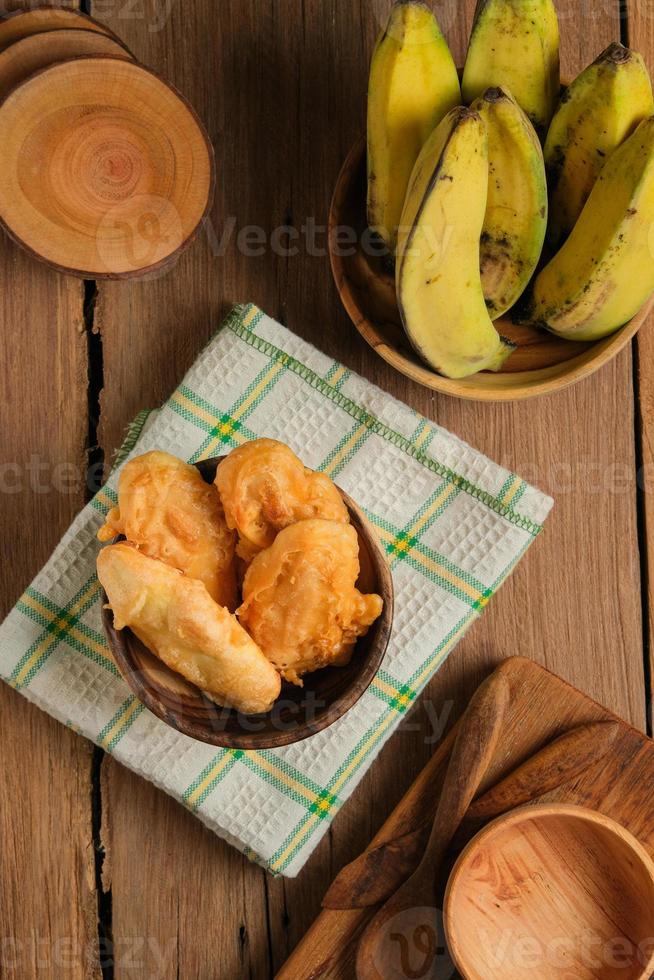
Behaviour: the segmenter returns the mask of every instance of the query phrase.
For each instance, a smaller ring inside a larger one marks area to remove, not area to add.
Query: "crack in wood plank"
[[[638,493],[639,535],[642,587],[642,604],[644,620],[644,649],[648,730],[651,736],[654,732],[654,645],[654,505],[652,501],[654,490],[654,370],[651,363],[654,352],[654,316],[650,318],[634,340],[634,384],[637,413],[636,437],[639,456],[638,460],[639,480]],[[622,26],[622,44],[631,45],[643,55],[650,71],[654,69],[654,24],[651,10],[643,10],[643,5],[634,0],[621,0]]]

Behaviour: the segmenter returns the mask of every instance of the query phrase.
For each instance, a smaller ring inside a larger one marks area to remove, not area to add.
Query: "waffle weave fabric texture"
[[[211,829],[276,875],[296,876],[350,794],[427,683],[536,538],[552,506],[551,499],[325,355],[251,305],[235,308],[163,408],[135,419],[110,480],[72,524],[50,559],[0,627],[0,676],[31,701],[176,798]],[[117,472],[127,458],[157,448],[193,462],[223,454],[248,440],[265,436],[287,442],[307,466],[328,474],[362,506],[386,548],[395,584],[395,625],[383,667],[362,699],[336,725],[304,742],[277,751],[220,750],[177,733],[149,713],[129,691],[111,659],[102,630],[95,562],[100,547],[95,536],[108,510],[116,503]]]

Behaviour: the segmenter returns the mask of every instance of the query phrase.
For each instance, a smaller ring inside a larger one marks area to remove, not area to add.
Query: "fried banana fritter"
[[[301,520],[319,518],[348,523],[349,515],[340,493],[328,476],[307,469],[289,447],[272,439],[260,439],[248,443],[232,451],[218,466],[216,481],[228,526],[238,532],[239,540],[236,553],[248,563],[261,551],[271,545],[280,530]]]
[[[155,451],[132,459],[122,469],[119,480],[118,507],[111,510],[98,536],[101,541],[109,541],[121,534],[147,556],[161,560],[203,583],[214,600],[233,612],[238,604],[238,591],[235,558],[236,535],[227,526],[220,499],[215,487],[205,482],[196,467],[188,464],[167,453]]]
[[[352,525],[321,519],[311,519],[294,523],[278,533],[272,545],[253,560],[246,574],[243,587],[243,603],[237,611],[240,620],[261,649],[286,680],[301,686],[303,675],[329,665],[345,666],[350,660],[357,638],[365,634],[382,612],[383,600],[377,595],[364,595],[355,586],[360,572],[358,534]]]
[[[97,561],[98,576],[108,596],[116,629],[130,628],[152,653],[220,704],[248,714],[264,713],[270,710],[279,695],[281,684],[279,674],[235,617],[212,599],[202,582],[187,576],[163,562],[147,556],[130,544],[120,543],[102,549]]]

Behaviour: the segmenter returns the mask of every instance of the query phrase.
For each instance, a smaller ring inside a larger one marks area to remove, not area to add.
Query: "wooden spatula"
[[[463,847],[484,823],[514,808],[529,802],[573,780],[603,758],[614,745],[619,729],[618,722],[590,723],[577,727],[547,745],[471,805],[452,844],[456,848]],[[420,861],[433,821],[428,819],[413,827],[406,834],[369,849],[341,870],[324,897],[322,904],[326,909],[350,909],[371,907],[383,903],[413,872]]]
[[[438,941],[434,926],[434,914],[436,909],[438,872],[450,842],[457,831],[484,777],[497,746],[510,695],[508,683],[501,673],[494,673],[476,692],[462,721],[452,752],[431,834],[419,867],[386,903],[366,929],[359,944],[356,967],[358,980],[392,980],[396,976],[405,980],[405,974],[394,970],[385,952],[390,938],[400,945],[403,937],[407,948],[420,935],[425,955],[435,957]],[[429,962],[425,962],[424,978],[430,977]]]

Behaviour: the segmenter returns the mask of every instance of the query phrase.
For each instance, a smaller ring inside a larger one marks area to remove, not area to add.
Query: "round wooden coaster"
[[[71,59],[43,70],[16,87],[0,106],[0,143],[3,147],[4,178],[0,190],[0,221],[14,239],[36,257],[63,271],[89,278],[125,278],[143,274],[168,264],[189,244],[210,207],[215,179],[214,153],[207,134],[189,104],[157,75],[137,64],[120,58],[97,56]]]

